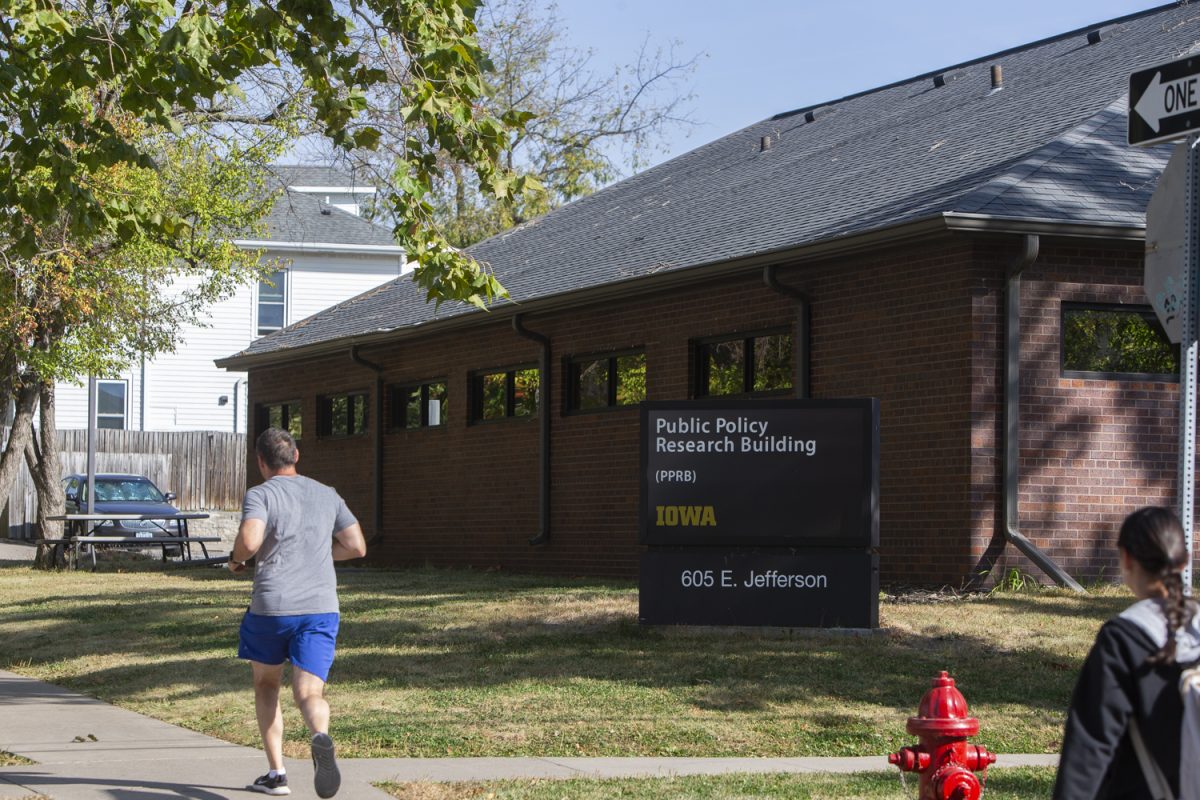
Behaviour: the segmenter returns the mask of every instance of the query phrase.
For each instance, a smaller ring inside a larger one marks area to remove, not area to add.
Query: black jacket
[[[1057,779],[1053,796],[1057,800],[1145,800],[1151,796],[1127,731],[1130,716],[1135,715],[1148,750],[1154,755],[1178,796],[1182,703],[1178,689],[1179,665],[1151,666],[1144,661],[1160,649],[1147,632],[1130,620],[1119,617],[1104,623],[1084,664],[1068,712]]]

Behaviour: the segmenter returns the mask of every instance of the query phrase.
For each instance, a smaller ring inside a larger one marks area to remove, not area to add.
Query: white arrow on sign
[[[1161,80],[1161,72],[1157,72],[1135,105],[1135,111],[1157,135],[1159,131],[1162,121],[1167,118],[1192,111],[1200,110],[1200,87],[1198,83],[1200,75],[1190,75],[1180,79],[1165,82]]]

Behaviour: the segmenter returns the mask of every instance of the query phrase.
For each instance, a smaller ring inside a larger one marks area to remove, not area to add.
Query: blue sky
[[[700,122],[687,134],[676,132],[664,152],[651,156],[654,164],[779,112],[826,101],[1085,26],[1158,6],[1163,2],[1119,0],[770,0],[558,0],[558,13],[567,28],[564,32],[571,46],[593,51],[592,64],[599,71],[632,61],[648,34],[652,45],[676,43],[678,55],[703,54],[690,80],[692,117]]]

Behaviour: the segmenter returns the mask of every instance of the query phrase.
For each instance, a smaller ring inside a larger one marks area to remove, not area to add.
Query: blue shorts
[[[334,660],[336,638],[339,626],[339,613],[280,616],[260,615],[247,611],[240,626],[238,657],[268,665],[279,665],[288,659],[295,666],[325,681]]]

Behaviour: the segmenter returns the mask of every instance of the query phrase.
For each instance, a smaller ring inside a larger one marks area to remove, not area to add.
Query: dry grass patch
[[[1100,624],[1130,601],[1116,590],[1083,597],[1053,591],[985,596],[902,596],[881,602],[882,633],[860,636],[827,633],[729,632],[641,627],[636,623],[637,591],[631,582],[559,579],[505,574],[424,569],[340,572],[343,623],[329,691],[339,752],[347,756],[765,756],[882,754],[912,741],[903,728],[936,671],[950,669],[983,725],[978,742],[1000,753],[1057,751],[1064,709],[1078,668]],[[220,570],[161,571],[157,566],[120,572],[41,573],[21,567],[0,568],[0,667],[63,685],[143,713],[242,744],[259,746],[247,666],[235,658],[237,625],[249,599],[249,583]],[[285,709],[288,756],[308,757],[298,714]]]
[[[18,755],[6,751],[0,750],[0,767],[25,766],[34,765],[36,762]]]

